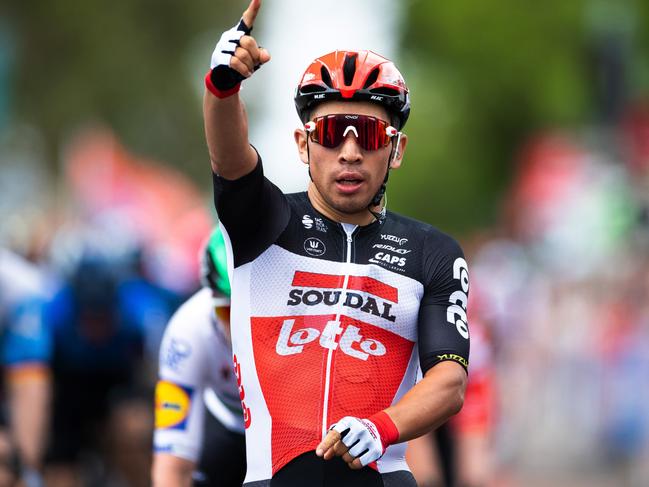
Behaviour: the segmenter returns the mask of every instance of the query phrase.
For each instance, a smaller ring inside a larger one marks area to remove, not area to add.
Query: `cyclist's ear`
[[[401,133],[396,143],[397,145],[396,150],[390,162],[390,169],[397,169],[401,166],[404,154],[408,139],[407,135],[405,133]]]
[[[297,128],[294,133],[294,137],[300,157],[303,163],[309,164],[309,156],[307,144],[307,135],[304,129]]]

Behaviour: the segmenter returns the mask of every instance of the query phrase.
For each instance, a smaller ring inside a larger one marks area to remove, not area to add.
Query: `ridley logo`
[[[408,242],[408,238],[398,237],[393,235],[387,234],[380,234],[380,238],[383,240],[386,240],[394,242],[400,245],[402,245]]]
[[[243,412],[244,420],[244,426],[246,430],[251,424],[251,415],[250,410],[245,404],[245,392],[242,384],[241,371],[240,363],[238,362],[236,354],[233,354],[234,371],[236,378],[239,391],[239,396]]]
[[[339,347],[342,352],[352,357],[366,361],[370,355],[377,356],[385,355],[386,347],[377,340],[363,338],[358,327],[350,324],[344,330],[339,322],[334,320],[328,321],[322,332],[314,328],[303,328],[293,331],[295,320],[286,318],[283,323],[276,346],[276,351],[278,355],[286,356],[301,353],[305,345],[314,341],[319,337],[319,343],[322,347],[333,350]],[[357,342],[360,350],[352,346]]]
[[[411,251],[412,250],[402,248],[398,248],[391,245],[383,244],[375,244],[374,243],[373,248],[377,248],[386,250],[400,254],[404,255],[410,253]]]
[[[326,247],[322,241],[313,237],[309,237],[311,238],[306,239],[304,243],[304,249],[306,253],[312,256],[322,256],[326,251]]]

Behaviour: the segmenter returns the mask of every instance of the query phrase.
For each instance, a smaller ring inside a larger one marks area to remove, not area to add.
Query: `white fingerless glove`
[[[365,466],[375,461],[381,457],[389,445],[397,441],[399,434],[397,428],[387,414],[382,411],[368,418],[360,419],[355,417],[347,416],[338,421],[332,428],[341,434],[341,440],[349,449],[348,453],[352,456],[360,459],[362,466]]]
[[[216,45],[211,57],[210,70],[206,75],[205,82],[207,89],[219,98],[225,98],[239,91],[241,82],[245,77],[230,67],[231,58],[239,44],[239,40],[245,35],[250,34],[251,30],[241,19],[237,25],[223,33]]]

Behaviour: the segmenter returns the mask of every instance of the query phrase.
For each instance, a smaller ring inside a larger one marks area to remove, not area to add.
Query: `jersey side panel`
[[[252,343],[250,309],[251,285],[251,263],[235,268],[232,283],[231,333],[234,353],[233,357],[235,373],[239,386],[239,390],[246,434],[246,447],[247,469],[245,483],[268,479],[272,476],[271,453],[271,424],[269,411],[262,390]]]

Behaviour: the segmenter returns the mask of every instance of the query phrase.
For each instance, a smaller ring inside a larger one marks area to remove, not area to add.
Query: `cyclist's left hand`
[[[316,449],[316,454],[327,460],[339,455],[352,469],[359,469],[380,458],[385,450],[380,434],[375,424],[368,419],[360,419],[355,417],[347,416],[338,421],[328,432],[326,436]]]

